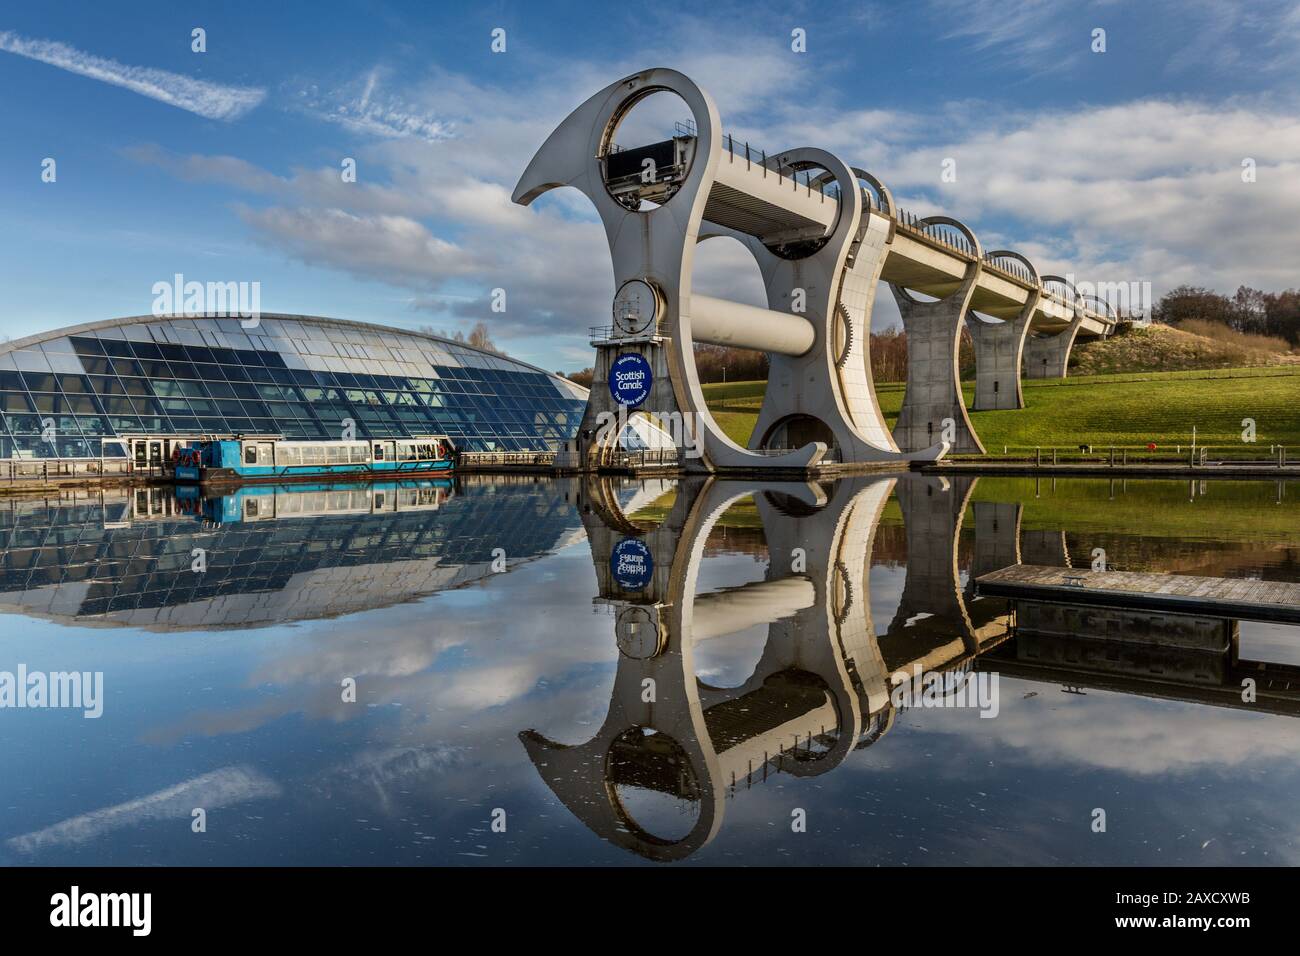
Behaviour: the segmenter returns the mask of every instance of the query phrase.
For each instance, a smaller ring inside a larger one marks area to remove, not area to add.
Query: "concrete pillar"
[[[975,525],[975,553],[969,577],[972,582],[980,576],[1020,563],[1020,535],[1022,506],[1016,502],[999,502],[977,501],[972,503]]]
[[[1025,408],[1020,372],[1027,333],[1041,295],[1036,289],[1028,298],[1020,314],[1013,320],[991,323],[984,322],[972,315],[967,315],[967,325],[972,337],[976,359],[976,381],[974,411]]]
[[[1068,567],[1072,566],[1064,531],[1034,530],[1022,531],[1020,543],[1021,560],[1024,564],[1057,567]]]
[[[899,306],[908,346],[908,376],[903,406],[893,432],[894,441],[903,452],[912,452],[928,448],[944,439],[946,423],[951,423],[951,452],[961,454],[983,454],[985,450],[970,422],[962,395],[958,364],[960,332],[981,267],[978,259],[970,264],[966,278],[959,289],[947,297],[933,302],[920,302],[905,289],[891,283],[890,287]]]
[[[1054,335],[1039,337],[1029,337],[1025,339],[1023,349],[1024,378],[1032,379],[1066,378],[1069,357],[1082,322],[1082,313],[1073,319],[1067,329]]]
[[[965,603],[958,565],[958,541],[968,500],[978,478],[959,476],[940,478],[910,474],[899,480],[894,489],[903,515],[907,544],[906,578],[897,611],[885,634],[879,638],[879,647],[890,673],[910,672],[918,663],[922,671],[942,670],[976,647],[976,638]]]

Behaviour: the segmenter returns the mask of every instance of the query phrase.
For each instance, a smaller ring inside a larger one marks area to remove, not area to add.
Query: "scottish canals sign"
[[[622,353],[613,362],[610,370],[608,383],[611,394],[615,401],[624,406],[633,407],[639,406],[648,398],[653,380],[653,376],[650,365],[644,357],[635,353]]]
[[[610,566],[613,577],[620,588],[627,591],[637,591],[644,590],[650,582],[653,574],[653,561],[650,550],[644,542],[637,538],[623,538],[614,548],[611,555]]]

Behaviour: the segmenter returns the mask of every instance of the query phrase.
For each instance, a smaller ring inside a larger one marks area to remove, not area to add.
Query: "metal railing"
[[[542,466],[554,465],[557,453],[553,451],[535,452],[467,452],[458,453],[457,464],[467,467],[502,466],[521,466],[525,465]]]
[[[985,265],[998,271],[1017,279],[1031,287],[1036,286],[1035,278],[1023,264],[1017,260],[1006,257],[995,257],[990,254],[985,254],[984,259]]]
[[[1203,467],[1209,470],[1220,466],[1293,467],[1300,464],[1300,460],[1290,456],[1286,446],[1276,444],[1264,446],[1180,444],[1166,445],[1153,449],[1145,445],[1082,444],[1071,446],[1024,446],[1002,445],[1000,458],[1025,461],[1036,466],[1079,464],[1098,464],[1110,467],[1136,465],[1158,465]]]
[[[825,180],[824,173],[811,170],[798,170],[782,165],[779,158],[774,166],[768,166],[768,154],[766,150],[753,147],[746,141],[737,141],[732,134],[727,134],[723,137],[722,144],[728,155],[729,161],[733,163],[743,159],[748,169],[756,165],[763,171],[765,178],[769,171],[776,176],[778,185],[788,179],[794,188],[804,188],[809,196],[817,192],[823,200],[828,199],[838,200],[838,185]]]
[[[94,478],[162,474],[161,465],[156,466],[156,471],[148,466],[137,466],[129,459],[57,459],[7,459],[0,462],[0,472],[8,482],[38,479],[45,481],[69,478]]]
[[[632,450],[619,449],[611,452],[606,456],[606,465],[636,468],[659,465],[676,467],[680,465],[680,453],[676,447]]]
[[[944,246],[969,258],[975,258],[975,249],[966,237],[954,227],[944,224],[923,222],[924,217],[919,217],[900,207],[896,221],[899,226],[915,234],[926,238],[933,242]]]

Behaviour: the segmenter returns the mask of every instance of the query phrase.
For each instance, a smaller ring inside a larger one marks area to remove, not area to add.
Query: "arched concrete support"
[[[1023,360],[1024,378],[1031,379],[1066,378],[1070,354],[1084,319],[1083,313],[1077,313],[1066,329],[1053,335],[1031,336],[1024,340]]]
[[[1025,341],[1037,299],[1035,294],[1034,304],[1014,320],[999,322],[985,322],[973,316],[968,316],[967,327],[971,334],[976,360],[976,384],[973,408],[977,411],[1025,408],[1020,376]]]
[[[937,460],[947,451],[938,439],[904,453],[898,448],[879,409],[870,375],[870,312],[876,283],[888,252],[891,222],[866,210],[857,172],[826,150],[804,147],[790,150],[767,160],[771,169],[826,170],[821,182],[832,178],[839,188],[839,216],[833,229],[820,248],[796,259],[777,254],[756,237],[742,237],[763,274],[770,310],[786,313],[799,306],[818,333],[814,346],[802,355],[770,353],[770,369],[764,400],[749,444],[754,449],[800,444],[781,437],[795,433],[791,421],[812,422],[810,438],[822,437],[847,462]],[[826,432],[816,436],[817,424]]]
[[[959,536],[967,504],[978,478],[964,476],[942,477],[910,475],[898,481],[895,492],[902,511],[907,544],[907,569],[902,596],[894,617],[878,644],[895,683],[901,681],[897,674],[942,670],[976,649],[975,631],[965,604],[958,564]]]
[[[970,506],[974,517],[974,550],[963,596],[963,600],[980,650],[986,649],[990,642],[1006,635],[1009,628],[1008,605],[1005,600],[978,597],[974,583],[979,576],[1021,563],[1020,542],[1022,507],[1018,502],[973,501]]]
[[[893,432],[896,443],[904,451],[920,450],[944,439],[946,433],[952,435],[951,451],[960,454],[983,454],[985,450],[970,421],[962,394],[958,362],[960,335],[972,295],[982,271],[982,253],[977,239],[971,231],[955,220],[937,216],[922,220],[921,224],[948,224],[962,230],[977,252],[957,290],[945,298],[932,302],[921,302],[904,288],[891,283],[890,287],[899,306],[908,345],[908,377],[903,406]]]
[[[1017,502],[997,502],[977,501],[972,503],[975,525],[975,553],[969,577],[972,581],[982,575],[1021,563],[1021,546],[1020,542],[1022,505]]]
[[[567,185],[579,189],[594,205],[604,226],[610,250],[616,290],[636,278],[650,283],[660,297],[655,327],[638,336],[599,347],[593,384],[578,436],[578,448],[584,470],[596,470],[605,446],[599,439],[610,418],[621,410],[608,389],[609,368],[619,354],[632,351],[642,356],[653,370],[653,380],[649,395],[637,408],[660,417],[684,416],[697,435],[699,456],[685,456],[682,464],[691,471],[708,472],[720,469],[807,469],[825,455],[826,446],[812,443],[782,456],[757,455],[732,442],[714,420],[707,407],[694,364],[690,290],[696,242],[722,151],[719,114],[710,96],[679,71],[657,68],[633,74],[607,86],[573,111],[547,139],[528,166],[514,190],[513,201],[526,205],[551,189]],[[648,211],[631,210],[614,198],[604,183],[602,162],[621,120],[642,98],[662,90],[677,94],[689,108],[697,131],[689,170],[665,203]]]
[[[1076,338],[1086,317],[1083,299],[1073,283],[1059,275],[1041,276],[1040,287],[1045,289],[1048,284],[1055,284],[1069,290],[1070,295],[1067,299],[1074,311],[1074,317],[1066,329],[1054,334],[1028,337],[1025,342],[1022,363],[1024,378],[1032,379],[1067,378],[1068,360]]]
[[[1021,534],[1021,560],[1024,564],[1060,567],[1072,567],[1064,531],[1025,530]]]
[[[1025,339],[1042,296],[1041,282],[1029,293],[1023,308],[1014,320],[992,323],[984,322],[973,315],[967,315],[967,326],[971,334],[976,358],[976,383],[973,407],[975,411],[1017,409],[1025,407],[1020,371],[1022,366]],[[997,250],[988,254],[990,260],[1005,257],[1013,258],[1024,264],[1037,282],[1037,271],[1026,257],[1008,250]]]

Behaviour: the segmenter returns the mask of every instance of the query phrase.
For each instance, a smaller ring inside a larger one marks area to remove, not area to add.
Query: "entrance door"
[[[163,460],[162,441],[149,441],[149,461],[151,466],[161,466]]]
[[[136,440],[132,442],[134,462],[137,467],[145,467],[147,463],[147,442],[143,440]]]

